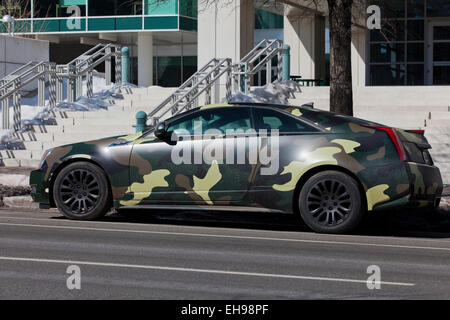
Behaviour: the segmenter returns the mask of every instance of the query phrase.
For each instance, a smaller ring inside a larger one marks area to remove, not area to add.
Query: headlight
[[[55,148],[51,148],[51,149],[46,150],[43,155],[41,159],[40,165],[39,166],[39,170],[42,167],[45,161],[50,154],[54,149]]]

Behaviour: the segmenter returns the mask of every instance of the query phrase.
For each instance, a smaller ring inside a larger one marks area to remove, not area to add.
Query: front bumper
[[[49,187],[45,179],[45,172],[40,169],[31,171],[30,176],[31,196],[34,201],[39,203],[41,207],[45,208],[46,207],[50,207],[50,202]]]

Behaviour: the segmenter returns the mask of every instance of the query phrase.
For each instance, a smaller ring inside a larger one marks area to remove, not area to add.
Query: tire
[[[65,166],[57,176],[53,188],[53,194],[56,205],[60,212],[69,219],[76,220],[94,220],[104,216],[111,206],[108,183],[106,176],[102,169],[88,162],[78,162]]]
[[[298,205],[300,214],[304,222],[313,230],[319,233],[341,234],[350,232],[359,225],[364,215],[364,211],[361,205],[361,195],[356,181],[351,177],[343,173],[336,171],[323,171],[312,176],[303,186],[299,195],[299,200]]]

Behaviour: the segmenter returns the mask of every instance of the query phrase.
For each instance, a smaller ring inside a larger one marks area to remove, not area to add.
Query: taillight
[[[387,133],[391,139],[394,144],[397,151],[402,161],[406,161],[407,158],[405,150],[397,134],[394,129],[390,128],[382,127],[373,127],[374,129],[381,130]]]
[[[425,130],[406,130],[406,132],[420,134],[420,135],[424,135],[425,134]]]

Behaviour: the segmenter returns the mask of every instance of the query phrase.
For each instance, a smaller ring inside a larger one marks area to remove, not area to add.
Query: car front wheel
[[[98,167],[88,162],[78,162],[65,166],[57,176],[53,188],[53,194],[55,202],[58,208],[63,215],[70,219],[79,220],[92,220],[100,218],[107,212],[110,207],[110,202],[107,179],[103,171]]]
[[[316,232],[325,233],[333,233],[337,234],[350,232],[359,224],[363,216],[364,212],[361,205],[361,195],[356,181],[351,177],[343,173],[336,171],[325,171],[313,175],[304,185],[301,190],[299,197],[299,210],[302,218],[307,225]]]

